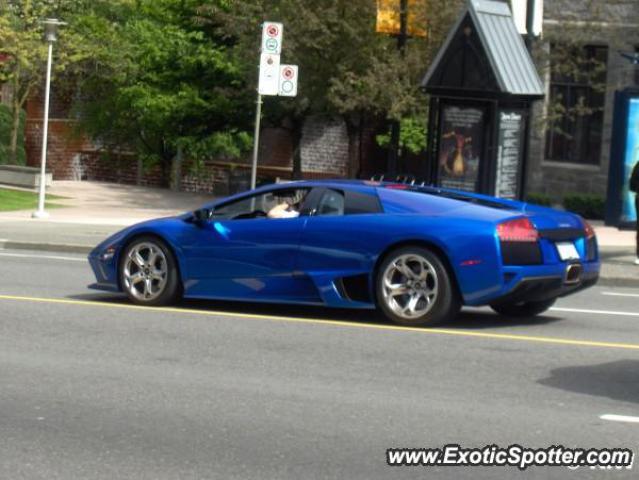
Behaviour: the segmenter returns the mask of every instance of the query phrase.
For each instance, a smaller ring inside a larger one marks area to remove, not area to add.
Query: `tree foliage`
[[[376,33],[376,2],[369,0],[319,0],[312,2],[301,0],[256,0],[252,2],[232,2],[224,10],[204,0],[198,10],[198,21],[205,25],[218,25],[228,33],[240,58],[244,59],[244,69],[254,89],[259,41],[260,24],[266,20],[283,22],[284,26],[282,62],[300,65],[298,96],[292,99],[265,99],[267,121],[279,125],[289,125],[293,132],[298,155],[303,119],[311,115],[339,115],[343,117],[354,138],[364,115],[391,120],[404,120],[407,130],[402,137],[413,148],[419,148],[426,141],[417,141],[415,135],[421,131],[413,119],[425,117],[426,99],[418,88],[426,67],[434,56],[462,4],[460,0],[425,0],[427,15],[426,26],[427,38],[409,38],[403,53],[398,52],[396,37]]]
[[[120,0],[101,3],[101,8],[78,18],[76,29],[87,38],[91,38],[93,55],[76,66],[82,72],[80,112],[85,128],[109,147],[134,149],[148,160],[168,165],[180,147],[190,158],[200,159],[209,156],[239,156],[250,144],[250,137],[244,132],[250,125],[246,97],[243,93],[244,79],[230,49],[213,31],[200,28],[192,21],[195,12],[189,2],[170,0],[140,0],[133,2]]]
[[[35,87],[41,82],[43,67],[46,57],[46,48],[42,40],[42,30],[39,23],[48,11],[49,7],[48,2],[32,0],[0,2],[0,52],[5,60],[0,64],[0,83],[8,82],[11,86],[12,96],[10,109],[11,113],[7,153],[8,163],[19,163],[18,151],[20,124],[20,117],[27,99]]]
[[[11,140],[13,132],[13,115],[11,109],[5,105],[0,104],[0,165],[11,163],[20,165],[24,165],[26,157],[24,142],[24,125],[25,117],[24,112],[21,112],[18,131],[18,140],[15,153],[10,151]]]
[[[0,41],[12,60],[2,71],[5,79],[17,82],[14,91],[22,103],[42,83],[46,50],[38,21],[50,15],[69,21],[56,46],[56,89],[67,89],[74,102],[76,114],[84,131],[108,149],[129,150],[167,166],[180,150],[189,158],[241,157],[251,142],[261,23],[266,20],[281,21],[285,26],[282,62],[300,65],[299,95],[295,98],[265,98],[266,122],[291,128],[295,137],[297,164],[303,120],[311,115],[341,115],[353,133],[366,115],[401,121],[406,130],[401,139],[407,149],[418,149],[422,144],[423,122],[414,119],[425,118],[426,100],[418,88],[421,77],[444,37],[461,4],[461,0],[423,0],[427,5],[427,38],[411,38],[400,55],[395,37],[375,33],[376,1],[366,0],[256,0],[249,2],[234,0],[0,0]]]

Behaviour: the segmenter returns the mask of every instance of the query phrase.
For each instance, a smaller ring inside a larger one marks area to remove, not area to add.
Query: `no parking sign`
[[[280,55],[282,46],[283,30],[283,26],[281,23],[273,22],[266,22],[263,24],[262,35],[262,53],[266,53],[274,55]]]
[[[293,97],[297,95],[298,66],[294,65],[280,65],[279,95]]]

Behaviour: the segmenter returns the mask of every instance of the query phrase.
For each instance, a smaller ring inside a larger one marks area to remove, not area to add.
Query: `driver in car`
[[[267,216],[269,218],[275,219],[280,218],[295,218],[299,216],[302,202],[304,197],[302,196],[299,200],[295,201],[294,197],[282,198],[279,203],[268,211]]]
[[[299,216],[299,211],[294,208],[296,207],[287,201],[281,203],[270,209],[267,214],[268,218],[294,218]]]

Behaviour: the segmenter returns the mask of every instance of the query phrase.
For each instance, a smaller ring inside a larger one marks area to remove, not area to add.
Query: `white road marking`
[[[67,261],[80,262],[86,262],[87,260],[83,258],[65,257],[63,256],[45,255],[21,254],[17,253],[12,253],[0,252],[0,256],[8,257],[23,258],[27,258],[46,259]]]
[[[549,310],[561,312],[579,313],[594,314],[605,315],[628,316],[635,317],[639,317],[639,312],[626,312],[618,311],[596,310],[583,309],[554,307]]]
[[[610,414],[605,414],[600,416],[600,419],[604,420],[620,422],[635,423],[639,423],[639,417],[635,416],[629,416]]]
[[[601,292],[602,295],[611,296],[631,297],[638,297],[639,299],[639,294],[624,293],[610,292]]]

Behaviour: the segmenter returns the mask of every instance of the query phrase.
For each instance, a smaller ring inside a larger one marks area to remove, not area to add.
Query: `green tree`
[[[355,142],[364,117],[370,115],[396,120],[425,117],[426,100],[419,90],[419,83],[426,68],[455,18],[462,2],[457,0],[423,0],[427,4],[428,20],[424,20],[428,35],[425,39],[415,38],[408,41],[403,54],[398,53],[396,38],[376,33],[376,2],[372,0],[319,0],[312,2],[301,0],[257,0],[253,2],[236,2],[223,9],[204,1],[199,11],[201,23],[224,26],[235,44],[235,49],[245,61],[244,70],[252,79],[256,78],[256,66],[259,44],[260,25],[264,20],[281,21],[284,25],[283,61],[300,65],[298,96],[293,99],[265,99],[267,120],[291,128],[294,141],[294,175],[300,175],[300,143],[304,119],[311,115],[341,115],[347,126],[351,142]],[[355,164],[357,159],[351,158],[351,164]],[[255,89],[255,80],[249,85]]]
[[[8,152],[8,163],[17,163],[24,157],[20,152],[21,119],[24,115],[23,111],[27,101],[37,89],[43,87],[46,73],[47,46],[43,38],[42,20],[55,17],[64,19],[83,9],[89,0],[0,0],[0,51],[6,60],[0,64],[0,83],[9,83],[11,95],[10,107],[11,117]],[[55,48],[55,63],[54,76],[63,72],[75,60],[79,59],[77,46],[82,44],[82,40],[71,32],[62,30],[60,39]]]
[[[10,156],[9,146],[10,146],[13,133],[13,120],[11,108],[3,104],[0,104],[0,164],[5,164],[9,162]],[[24,136],[24,124],[25,116],[24,113],[20,116],[20,120],[18,134],[19,139],[17,145],[13,163],[21,165],[25,163],[26,153],[25,155],[24,141],[20,141]]]
[[[8,82],[11,90],[11,116],[8,155],[8,162],[12,164],[16,163],[18,159],[18,146],[21,114],[28,98],[35,87],[41,82],[43,66],[46,58],[46,48],[42,38],[42,30],[39,24],[47,11],[47,6],[44,1],[30,0],[22,1],[6,1],[0,2],[0,48],[6,59],[0,66],[0,83]]]
[[[167,178],[170,165],[180,150],[190,158],[199,160],[213,156],[237,157],[250,146],[250,137],[246,132],[250,127],[250,111],[244,91],[244,80],[233,55],[216,29],[206,29],[194,22],[196,15],[192,2],[184,0],[120,0],[100,3],[99,7],[76,17],[76,31],[86,39],[93,55],[76,64],[80,81],[78,110],[85,130],[109,148],[133,150],[149,162],[159,162]]]

